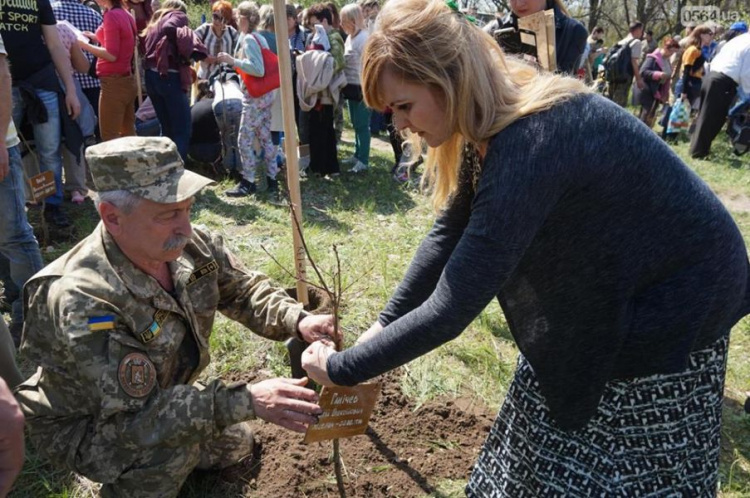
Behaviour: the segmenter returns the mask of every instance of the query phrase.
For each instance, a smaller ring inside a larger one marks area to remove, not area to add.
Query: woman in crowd
[[[253,97],[244,89],[243,107],[238,140],[242,167],[241,178],[236,187],[226,192],[227,197],[244,197],[256,193],[256,171],[261,158],[266,164],[268,191],[276,191],[278,187],[276,176],[278,172],[276,161],[276,149],[271,138],[271,108],[278,90],[273,90],[259,97]],[[234,57],[226,53],[221,53],[217,58],[219,62],[228,64],[251,76],[264,77],[265,71],[261,48],[270,49],[265,38],[254,33],[260,21],[259,10],[257,4],[245,0],[237,8],[238,23],[240,35]],[[256,140],[260,149],[256,152]]]
[[[198,27],[195,31],[196,35],[205,46],[208,52],[208,57],[201,62],[198,72],[198,78],[202,80],[207,79],[212,75],[218,64],[216,58],[219,53],[226,52],[228,53],[233,51],[237,43],[238,37],[238,33],[236,29],[230,25],[233,17],[232,4],[224,0],[220,0],[212,4],[212,17],[211,22],[207,22]]]
[[[97,4],[103,9],[103,22],[96,34],[88,32],[83,33],[94,41],[99,43],[99,46],[79,41],[79,46],[97,57],[96,69],[101,85],[99,105],[99,123],[100,133],[103,141],[121,137],[135,135],[135,111],[134,104],[137,94],[135,77],[133,73],[133,61],[136,38],[136,27],[135,20],[123,7],[122,0],[97,0]]]
[[[192,83],[191,59],[202,60],[207,56],[206,48],[200,42],[194,43],[193,33],[188,27],[187,7],[182,0],[166,0],[160,9],[156,11],[145,32],[145,43],[146,51],[144,64],[147,93],[151,99],[162,129],[162,136],[168,137],[174,141],[183,159],[187,157],[191,130],[191,115],[187,91]]]
[[[699,107],[699,102],[700,92],[704,70],[705,59],[702,53],[702,47],[707,46],[711,43],[714,35],[712,28],[706,25],[702,25],[695,28],[682,43],[686,47],[682,56],[682,76],[675,89],[676,95],[680,95],[682,99],[689,102],[693,111],[697,111]]]
[[[348,82],[343,92],[348,104],[350,118],[355,134],[355,152],[352,161],[353,165],[350,171],[355,173],[366,170],[369,164],[370,132],[369,128],[370,118],[370,112],[363,100],[361,81],[361,59],[365,44],[369,35],[364,26],[364,17],[361,9],[356,3],[344,6],[341,12],[341,26],[347,35],[344,54],[345,64],[344,71]]]
[[[518,29],[518,18],[522,18],[544,10],[553,9],[555,20],[555,47],[557,71],[573,75],[579,67],[584,52],[588,34],[584,26],[578,21],[572,18],[561,0],[510,0],[511,12],[505,17],[501,23],[500,29],[509,28]]]
[[[364,51],[363,88],[367,104],[376,109],[392,106],[395,123],[429,145],[424,177],[439,215],[386,308],[356,346],[339,353],[324,343],[313,343],[302,356],[309,377],[325,385],[353,385],[404,364],[457,337],[495,297],[499,300],[521,354],[514,379],[465,489],[469,497],[714,495],[717,484],[723,390],[729,330],[748,310],[748,260],[741,233],[715,194],[652,132],[624,109],[596,94],[579,81],[544,72],[506,56],[487,34],[438,0],[388,0]]]
[[[634,98],[641,106],[639,117],[647,126],[652,127],[654,122],[658,106],[669,102],[672,71],[669,60],[672,55],[679,49],[679,44],[670,37],[666,37],[663,42],[662,46],[646,56],[640,70],[645,86],[643,90],[638,89],[637,85],[633,85]]]

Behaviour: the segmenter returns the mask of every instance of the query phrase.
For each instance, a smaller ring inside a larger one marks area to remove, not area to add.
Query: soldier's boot
[[[220,470],[244,462],[252,457],[254,446],[254,440],[252,428],[247,422],[243,422],[231,426],[225,429],[220,436],[212,440],[201,445],[201,449],[200,460],[196,468],[203,470]]]

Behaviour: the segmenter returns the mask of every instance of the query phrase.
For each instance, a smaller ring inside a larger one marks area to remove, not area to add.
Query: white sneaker
[[[349,172],[354,173],[358,173],[364,171],[368,169],[368,166],[362,163],[361,161],[357,160],[355,165],[349,170]]]
[[[309,167],[310,161],[310,157],[308,156],[303,156],[299,158],[298,163],[298,167],[300,171],[304,171]]]

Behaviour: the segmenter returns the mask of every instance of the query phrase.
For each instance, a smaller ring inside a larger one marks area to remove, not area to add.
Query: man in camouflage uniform
[[[334,334],[331,315],[312,316],[261,273],[244,270],[218,237],[191,227],[189,217],[194,194],[212,181],[185,169],[175,145],[167,138],[127,137],[88,148],[86,155],[98,196],[97,208],[102,221],[92,234],[31,279],[25,287],[26,317],[22,350],[39,367],[37,373],[20,386],[17,397],[26,415],[31,439],[40,454],[57,464],[103,484],[102,496],[175,496],[193,468],[222,468],[252,453],[252,435],[244,421],[257,417],[302,433],[320,412],[315,392],[303,387],[304,380],[272,379],[250,385],[243,383],[227,385],[218,380],[203,387],[193,383],[209,362],[209,340],[216,310],[237,321],[264,337],[278,341],[296,336],[308,342]]]

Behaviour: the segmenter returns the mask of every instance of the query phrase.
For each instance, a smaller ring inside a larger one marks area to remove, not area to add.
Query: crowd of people
[[[254,384],[196,383],[210,362],[209,344],[217,311],[270,340],[300,339],[310,344],[302,361],[311,378],[324,385],[353,385],[406,363],[457,337],[493,298],[499,300],[520,353],[516,374],[466,487],[468,497],[679,494],[709,496],[716,491],[723,389],[729,331],[750,310],[749,263],[741,233],[720,201],[651,129],[663,104],[666,139],[675,107],[694,113],[690,155],[705,158],[727,118],[747,112],[750,89],[750,35],[742,22],[732,24],[718,44],[719,26],[689,26],[684,36],[657,37],[636,20],[624,38],[606,50],[604,28],[587,31],[558,0],[510,0],[510,11],[481,28],[452,1],[434,0],[365,0],[338,8],[333,2],[285,8],[289,46],[277,44],[272,6],[217,0],[207,21],[192,31],[183,0],[96,0],[96,5],[70,0],[39,0],[4,4],[0,45],[0,274],[11,317],[10,328],[0,319],[0,440],[0,497],[5,495],[23,463],[23,417],[35,452],[55,465],[101,483],[101,496],[176,496],[191,470],[236,466],[252,455],[253,433],[245,422],[256,417],[302,433],[322,412],[305,379],[272,379]],[[346,108],[355,133],[351,174],[369,170],[371,134],[387,130],[394,155],[393,174],[400,179],[425,153],[423,178],[438,216],[385,310],[349,351],[337,352],[331,345],[339,342],[332,315],[311,315],[262,273],[245,269],[220,236],[190,225],[194,197],[213,181],[185,168],[189,158],[217,164],[236,180],[227,197],[255,196],[259,183],[276,192],[283,164],[280,90],[260,87],[281,49],[290,52],[300,164],[308,173],[330,178],[340,173],[339,151]],[[93,201],[101,221],[94,231],[46,268],[26,213],[27,199],[19,135],[33,144],[41,171],[51,172],[55,186],[44,200],[44,218],[61,228],[70,224],[62,203]],[[545,10],[554,12],[556,72],[544,71],[522,57],[518,20]],[[26,379],[14,363],[18,346],[37,371]],[[639,106],[638,117],[622,109],[630,100]],[[609,100],[595,93],[600,80]]]

